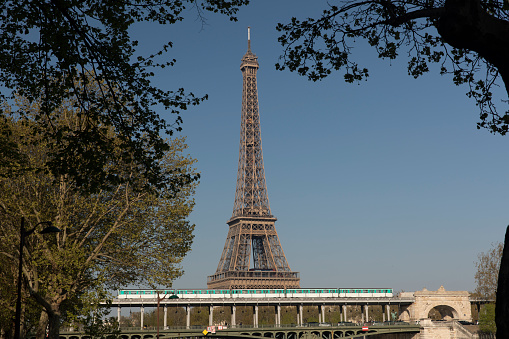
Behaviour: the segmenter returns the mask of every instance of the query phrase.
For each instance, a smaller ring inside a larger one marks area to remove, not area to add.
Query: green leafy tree
[[[480,110],[480,121],[477,128],[484,127],[495,133],[506,134],[509,128],[509,113],[506,108],[502,110],[496,106],[507,105],[495,100],[493,89],[502,81],[509,94],[509,8],[509,2],[505,0],[405,0],[401,1],[387,0],[352,0],[348,1],[331,1],[319,17],[300,20],[296,18],[285,24],[278,24],[277,29],[283,34],[278,38],[285,50],[276,68],[295,71],[314,81],[322,79],[334,71],[343,70],[345,82],[359,81],[368,77],[368,69],[352,58],[352,47],[359,40],[363,39],[376,50],[379,57],[385,59],[394,59],[402,54],[408,58],[408,74],[416,78],[430,70],[430,64],[436,63],[441,74],[451,74],[455,84],[468,84],[467,96],[474,98]],[[501,100],[507,100],[507,95],[503,94]]]
[[[45,137],[57,141],[48,151],[44,163],[57,180],[62,174],[72,177],[76,185],[94,192],[105,188],[114,189],[117,185],[135,178],[111,174],[107,164],[118,159],[137,164],[139,173],[145,177],[145,186],[172,187],[160,161],[169,148],[162,135],[181,129],[182,119],[179,113],[189,106],[199,104],[206,96],[198,97],[175,85],[175,90],[166,91],[151,84],[154,70],[172,66],[175,61],[164,56],[173,45],[170,41],[157,50],[146,52],[137,50],[138,41],[132,40],[130,33],[134,24],[141,22],[151,22],[165,28],[184,19],[183,10],[193,8],[201,19],[206,12],[221,13],[233,21],[240,5],[248,4],[248,0],[143,0],[131,1],[73,0],[1,0],[0,6],[0,96],[4,99],[13,99],[14,91],[32,103],[40,103],[32,128]],[[59,107],[71,98],[82,119],[99,122],[103,126],[111,127],[115,136],[107,135],[95,124],[65,126],[57,124]],[[164,109],[174,114],[175,118],[168,122],[160,117],[155,109]],[[13,148],[1,143],[1,153],[12,153]],[[112,152],[119,140],[123,142],[123,149]],[[89,91],[89,85],[101,89],[97,91]],[[81,86],[75,80],[80,78]]]
[[[119,328],[119,324],[114,317],[106,317],[110,310],[108,304],[103,306],[97,307],[90,312],[83,316],[81,320],[83,333],[87,335],[92,339],[117,339],[121,338],[121,332]]]
[[[194,179],[198,176],[193,166],[195,160],[185,154],[186,146],[184,138],[175,138],[167,143],[166,150],[157,165],[167,177],[168,186],[147,188],[148,178],[144,176],[139,163],[125,159],[109,162],[104,180],[108,180],[111,175],[128,179],[120,179],[114,189],[102,189],[94,193],[82,189],[73,176],[53,172],[46,165],[53,146],[59,143],[59,139],[51,139],[46,135],[38,133],[39,106],[32,104],[24,98],[19,98],[17,105],[19,114],[6,120],[22,160],[15,164],[23,168],[22,175],[0,177],[0,235],[3,241],[0,245],[0,252],[4,258],[16,259],[18,254],[20,216],[26,218],[28,230],[39,222],[51,220],[62,232],[45,238],[36,232],[27,238],[24,254],[23,266],[24,286],[27,292],[45,310],[40,314],[39,329],[40,335],[49,323],[49,338],[57,338],[62,321],[69,320],[98,298],[103,300],[107,297],[103,292],[128,284],[155,286],[171,286],[173,280],[183,273],[180,262],[191,247],[194,226],[187,219],[194,206],[193,194],[197,183]],[[69,100],[58,109],[58,118],[51,121],[54,126],[84,126],[92,122],[82,116],[73,101]],[[95,122],[100,133],[115,141],[112,153],[123,153],[125,143],[122,137],[115,138],[116,133],[112,127]],[[11,268],[10,281],[17,280],[11,274],[16,270]],[[147,145],[145,151],[150,153],[154,150]],[[72,129],[60,128],[68,133],[73,133]],[[11,265],[16,266],[18,260],[13,260]],[[80,154],[74,154],[80,160]]]
[[[478,255],[478,259],[475,263],[476,270],[475,276],[476,288],[474,293],[478,297],[487,300],[495,300],[500,266],[503,250],[503,243],[495,243],[489,251],[485,253],[483,252]]]
[[[482,308],[479,315],[479,328],[481,332],[488,333],[496,333],[495,312],[495,304],[487,304],[482,307]]]
[[[297,322],[297,311],[296,307],[290,306],[282,306],[281,309],[281,324],[284,325],[296,324]]]

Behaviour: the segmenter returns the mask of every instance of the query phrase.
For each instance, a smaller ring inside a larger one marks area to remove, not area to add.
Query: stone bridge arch
[[[407,321],[414,321],[429,318],[430,311],[434,309],[438,311],[442,317],[448,320],[452,319],[461,320],[472,321],[471,307],[469,297],[469,293],[466,291],[446,291],[442,285],[437,291],[429,291],[425,288],[421,291],[414,292],[415,302],[401,311],[400,320]]]

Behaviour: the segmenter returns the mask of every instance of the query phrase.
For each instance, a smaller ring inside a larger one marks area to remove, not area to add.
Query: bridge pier
[[[164,314],[163,325],[163,329],[167,330],[167,312],[168,310],[167,305],[164,305]]]
[[[231,307],[231,325],[234,326],[236,325],[236,307],[237,306],[233,305]]]
[[[141,329],[143,329],[144,325],[144,307],[143,304],[140,308],[140,318],[141,316],[140,325]]]
[[[275,306],[275,322],[276,326],[280,326],[281,322],[281,304],[280,306],[279,304]]]
[[[297,306],[297,325],[300,326],[302,325],[303,321],[303,305],[301,304]]]
[[[347,320],[347,311],[346,304],[344,304],[343,306],[342,304],[343,316],[343,322],[346,322]],[[341,313],[340,315],[340,320],[341,318]]]
[[[185,307],[186,313],[186,328],[189,329],[190,327],[190,319],[191,307],[192,306],[188,305]]]
[[[256,306],[253,306],[253,323],[254,327],[258,327],[258,305],[254,305]]]
[[[366,305],[363,305],[362,307],[364,310],[364,312],[362,312],[362,322],[368,322],[369,320],[368,307],[370,306]]]
[[[212,305],[210,305],[209,308],[209,326],[213,326],[213,310],[214,306]]]

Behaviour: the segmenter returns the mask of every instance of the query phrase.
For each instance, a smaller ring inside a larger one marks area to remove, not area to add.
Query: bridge
[[[263,306],[273,308],[274,316],[273,326],[281,326],[281,307],[292,308],[296,311],[296,318],[291,322],[298,326],[303,326],[306,322],[303,316],[304,307],[311,307],[318,310],[318,323],[327,322],[325,310],[330,312],[333,307],[339,314],[339,322],[358,322],[362,323],[376,320],[384,322],[398,320],[413,322],[428,318],[432,310],[438,312],[443,320],[453,320],[472,321],[472,312],[471,304],[479,305],[484,302],[471,300],[467,291],[446,291],[442,285],[437,291],[429,291],[425,289],[414,292],[404,292],[395,297],[379,297],[363,298],[359,297],[311,298],[301,298],[297,297],[287,298],[250,298],[246,299],[220,298],[195,299],[149,298],[114,299],[111,306],[117,308],[117,316],[120,324],[121,309],[125,307],[140,307],[141,324],[140,328],[144,328],[144,307],[161,307],[165,313],[162,319],[163,328],[167,327],[168,310],[174,308],[175,310],[179,308],[185,310],[185,328],[190,329],[195,324],[191,324],[191,310],[196,307],[208,307],[208,325],[211,326],[219,324],[214,318],[214,307],[228,308],[229,317],[228,321],[222,320],[222,324],[228,324],[234,327],[238,325],[237,318],[237,306],[251,307],[253,316],[251,324],[257,328],[259,324],[259,308]],[[374,319],[369,315],[374,306],[382,307],[382,319]],[[352,314],[352,307],[361,308],[361,318],[354,319]]]
[[[392,323],[383,323],[366,325],[346,324],[339,325],[323,324],[307,324],[303,326],[290,325],[278,326],[265,326],[257,328],[250,326],[243,326],[227,327],[217,326],[205,328],[201,327],[190,328],[182,327],[171,328],[158,331],[153,328],[144,329],[134,328],[121,328],[121,339],[155,339],[159,335],[159,339],[198,338],[236,338],[257,339],[262,338],[285,339],[338,339],[357,338],[360,336],[367,336],[389,334],[399,334],[398,338],[411,338],[422,330],[419,324],[412,324],[400,322]],[[60,339],[87,339],[84,334],[72,332],[60,332]]]

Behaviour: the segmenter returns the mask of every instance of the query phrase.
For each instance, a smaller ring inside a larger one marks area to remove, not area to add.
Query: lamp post
[[[22,275],[22,268],[23,250],[25,242],[25,238],[33,233],[39,225],[44,224],[49,225],[41,231],[41,234],[52,233],[60,232],[60,228],[54,227],[50,221],[37,223],[31,230],[25,231],[25,218],[22,216],[21,221],[20,237],[19,254],[19,268],[18,272],[17,293],[16,311],[15,318],[15,328],[14,339],[20,339],[21,315],[21,297]]]

